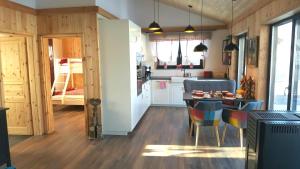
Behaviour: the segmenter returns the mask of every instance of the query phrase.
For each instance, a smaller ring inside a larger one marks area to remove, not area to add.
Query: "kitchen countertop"
[[[172,76],[151,76],[151,80],[171,80]],[[196,75],[198,81],[199,80],[227,80],[229,79],[221,78],[210,78],[210,79],[197,76]],[[176,77],[180,77],[178,76],[173,76]],[[193,76],[190,78],[194,77],[196,76]]]

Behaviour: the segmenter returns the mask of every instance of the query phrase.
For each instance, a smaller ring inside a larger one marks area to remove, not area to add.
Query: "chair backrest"
[[[193,107],[195,108],[190,108],[189,111],[191,118],[194,122],[199,124],[200,125],[209,126],[213,126],[218,125],[222,115],[222,102],[206,101],[200,101]]]
[[[248,102],[240,109],[243,111],[247,112],[255,110],[261,110],[262,108],[263,102],[262,100],[259,100],[255,101]]]
[[[210,91],[228,91],[232,93],[235,93],[236,86],[236,82],[233,80],[195,80],[184,80],[184,86],[185,92],[191,93],[193,90],[202,90],[207,92]]]

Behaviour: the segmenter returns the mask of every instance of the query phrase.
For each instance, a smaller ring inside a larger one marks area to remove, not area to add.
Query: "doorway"
[[[86,115],[84,96],[84,68],[82,53],[82,38],[78,36],[56,36],[54,37],[48,36],[43,38],[42,37],[43,56],[46,61],[47,66],[46,66],[48,74],[47,77],[51,77],[49,81],[46,82],[50,84],[48,84],[47,93],[50,93],[51,110],[53,115],[54,122],[60,121],[59,124],[61,125],[55,125],[55,130],[57,131],[61,130],[64,125],[61,124],[64,123],[65,125],[69,124],[68,120],[73,119],[70,117],[76,116],[78,120],[78,123],[83,123],[84,125],[79,126],[85,126],[85,113]],[[84,127],[81,129],[84,130]]]
[[[269,94],[269,101],[268,108],[271,110],[285,110],[300,111],[300,87],[299,83],[300,79],[300,15],[295,16],[275,24],[272,27],[272,38],[270,71]]]

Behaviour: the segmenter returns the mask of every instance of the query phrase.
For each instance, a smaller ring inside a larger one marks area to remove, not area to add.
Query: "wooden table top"
[[[222,101],[229,100],[234,101],[243,102],[256,101],[252,99],[234,98],[229,98],[231,99],[227,98],[216,97],[208,98],[194,98],[192,97],[192,93],[188,93],[184,92],[183,95],[183,100],[187,101],[196,100],[211,101]]]

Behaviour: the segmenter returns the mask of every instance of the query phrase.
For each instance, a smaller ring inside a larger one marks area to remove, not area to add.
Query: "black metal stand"
[[[8,169],[14,169],[16,168],[12,166],[11,162],[9,146],[8,133],[7,127],[6,110],[8,110],[9,109],[1,108],[0,109],[0,166],[6,164],[7,168]]]

